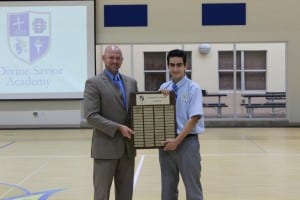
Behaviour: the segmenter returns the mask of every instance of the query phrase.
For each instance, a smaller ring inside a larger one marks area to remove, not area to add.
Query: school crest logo
[[[49,48],[50,42],[50,13],[44,12],[22,12],[18,13],[8,13],[8,39],[10,51],[19,59],[29,64],[31,64],[42,57],[46,54]]]

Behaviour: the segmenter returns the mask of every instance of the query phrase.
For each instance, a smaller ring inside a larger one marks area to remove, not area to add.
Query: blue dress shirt
[[[177,130],[177,134],[181,133],[184,127],[186,122],[192,117],[197,115],[201,115],[202,117],[198,121],[194,128],[191,130],[190,134],[199,134],[204,132],[205,128],[204,129],[203,108],[202,91],[199,85],[191,80],[186,76],[183,78],[178,82],[176,84],[178,88],[177,90],[176,107],[176,116]],[[172,80],[162,84],[159,89],[159,90],[166,89],[172,91],[173,89],[172,87],[174,83]]]

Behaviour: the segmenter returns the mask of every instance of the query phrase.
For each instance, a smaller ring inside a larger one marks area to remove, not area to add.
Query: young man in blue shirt
[[[161,196],[162,200],[178,200],[178,192],[179,174],[181,175],[186,191],[186,200],[203,200],[203,194],[200,180],[201,172],[201,165],[200,144],[198,138],[198,134],[204,133],[204,126],[202,100],[202,94],[200,86],[188,78],[185,73],[186,67],[186,55],[184,51],[176,49],[168,52],[167,59],[168,68],[171,76],[171,80],[166,82],[161,85],[159,90],[164,94],[168,95],[170,91],[174,91],[176,96],[176,111],[177,135],[175,139],[170,139],[164,142],[164,148],[159,150],[159,159],[161,171],[162,188],[162,192]]]

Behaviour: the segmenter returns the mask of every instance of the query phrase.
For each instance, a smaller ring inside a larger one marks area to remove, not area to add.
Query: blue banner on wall
[[[203,26],[216,25],[246,25],[246,4],[244,3],[207,3],[203,4],[202,5],[202,24]]]
[[[131,27],[129,26],[136,27],[144,27],[148,25],[148,18],[147,5],[104,5],[104,27]]]

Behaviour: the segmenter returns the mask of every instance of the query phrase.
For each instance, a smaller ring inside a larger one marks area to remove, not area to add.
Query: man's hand
[[[163,142],[164,146],[165,145],[163,150],[166,151],[172,151],[176,150],[176,149],[179,144],[176,139],[169,139]]]
[[[164,96],[166,96],[170,94],[170,91],[165,89],[160,90],[161,94],[162,92]]]
[[[122,135],[122,136],[127,138],[130,139],[131,139],[131,138],[134,133],[134,131],[128,127],[124,125],[120,125],[118,128],[118,130]]]

